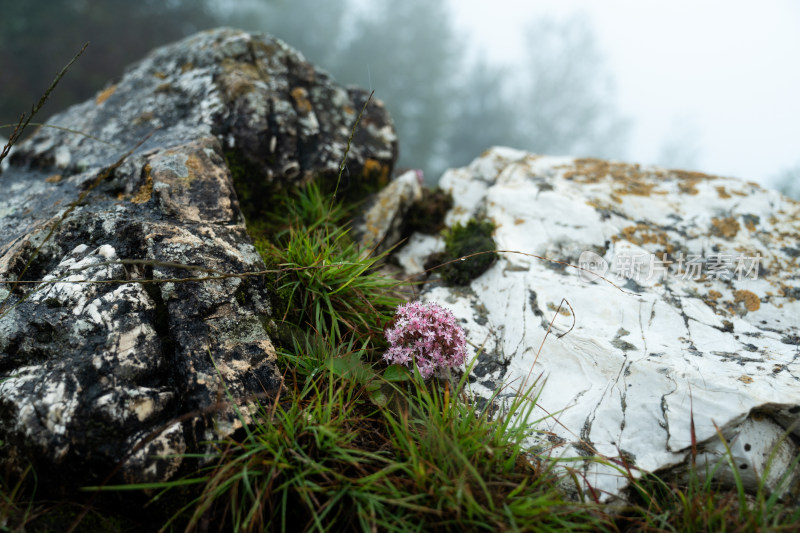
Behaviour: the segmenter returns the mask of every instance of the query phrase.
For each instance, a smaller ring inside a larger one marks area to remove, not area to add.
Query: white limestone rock
[[[718,428],[739,453],[734,459],[749,489],[754,489],[758,473],[763,473],[770,450],[780,440],[770,471],[783,473],[798,452],[800,400],[800,309],[797,264],[800,253],[800,205],[776,192],[740,180],[591,159],[541,157],[510,149],[490,149],[468,167],[447,171],[439,186],[452,194],[454,205],[446,219],[448,226],[474,217],[487,218],[496,224],[495,240],[501,259],[466,288],[449,288],[436,281],[427,283],[421,299],[447,305],[461,320],[478,359],[471,376],[473,393],[487,399],[504,383],[499,399],[507,402],[523,384],[542,388],[533,417],[544,419],[531,430],[531,443],[553,447],[553,454],[569,457],[594,454],[625,461],[641,471],[664,471],[690,463],[693,422],[702,458],[719,457]],[[627,482],[614,468],[583,463],[588,482],[608,496],[619,494]],[[430,239],[415,237],[400,254],[410,276],[432,250]],[[769,476],[767,486],[778,491],[779,476]],[[583,271],[563,264],[584,265]]]

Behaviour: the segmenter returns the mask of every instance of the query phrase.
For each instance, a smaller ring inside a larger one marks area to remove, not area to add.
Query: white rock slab
[[[524,383],[542,388],[533,418],[544,418],[531,433],[531,442],[549,443],[554,453],[569,456],[593,454],[626,461],[642,471],[663,471],[689,464],[692,439],[691,420],[702,453],[719,454],[718,427],[727,440],[751,447],[734,458],[751,490],[777,440],[776,431],[793,432],[772,461],[771,472],[784,472],[798,452],[795,442],[800,402],[800,286],[797,268],[800,255],[800,205],[774,191],[735,179],[599,160],[543,157],[505,148],[493,148],[465,168],[447,171],[439,185],[453,195],[454,205],[446,220],[449,225],[483,216],[496,223],[495,240],[502,253],[496,264],[468,287],[450,288],[433,281],[424,288],[422,299],[447,305],[462,321],[478,359],[472,374],[474,393],[487,399],[503,384],[510,384],[499,395],[507,400]],[[617,495],[627,483],[615,468],[585,464],[586,480],[607,495]],[[416,237],[400,252],[403,266],[422,265],[432,248],[430,239]],[[759,439],[753,427],[753,419],[772,425],[768,436]],[[544,258],[586,267],[582,271]],[[776,476],[769,477],[768,486],[777,490]],[[590,271],[602,273],[608,281],[593,276]]]

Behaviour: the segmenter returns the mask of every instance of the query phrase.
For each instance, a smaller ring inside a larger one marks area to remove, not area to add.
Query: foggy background
[[[465,165],[492,145],[505,145],[543,154],[602,157],[745,178],[800,197],[800,3],[792,0],[719,0],[657,2],[569,0],[500,0],[490,3],[480,0],[177,0],[0,0],[0,125],[10,124],[30,109],[60,69],[88,39],[92,43],[51,96],[38,120],[92,96],[150,49],[206,28],[223,25],[268,32],[285,40],[341,82],[374,90],[393,115],[400,140],[400,167],[423,168],[428,184],[435,183],[445,168]]]

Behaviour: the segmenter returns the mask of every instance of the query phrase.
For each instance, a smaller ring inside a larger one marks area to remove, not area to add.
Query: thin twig
[[[117,149],[121,149],[120,146],[106,141],[97,137],[78,130],[52,124],[33,122],[29,122],[28,125],[54,129],[79,135],[93,140]],[[0,125],[0,128],[16,128],[21,125],[17,123],[15,124],[10,124]]]
[[[333,203],[336,197],[341,179],[343,173],[346,165],[346,161],[350,150],[352,141],[355,135],[356,130],[361,120],[362,116],[371,100],[374,94],[374,89],[369,95],[362,107],[353,125],[350,136],[349,136],[346,148],[340,164],[336,186],[332,195],[329,211],[332,209]]]
[[[67,64],[57,75],[51,84],[37,103],[32,108],[30,115],[27,116],[23,113],[18,123],[8,141],[0,154],[0,163],[8,154],[12,146],[18,141],[25,129],[30,123],[33,117],[37,114],[49,97],[51,93],[55,88],[71,66],[83,53],[90,43],[86,42],[81,49]]]
[[[38,255],[43,246],[50,240],[57,230],[80,203],[101,183],[106,179],[133,153],[153,135],[157,129],[154,129],[143,138],[132,148],[124,154],[112,165],[102,170],[91,184],[84,190],[83,190],[75,201],[71,202],[59,219],[53,224],[45,237],[33,252],[15,281],[5,298],[0,304],[0,311],[4,310],[8,301],[29,268]],[[21,303],[25,299],[24,297],[17,303]]]

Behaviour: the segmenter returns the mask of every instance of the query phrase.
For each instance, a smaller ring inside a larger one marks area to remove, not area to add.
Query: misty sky
[[[524,22],[539,16],[563,17],[582,12],[591,20],[608,68],[614,76],[619,110],[634,120],[626,160],[658,164],[665,146],[671,147],[673,157],[692,169],[720,175],[739,177],[768,184],[771,178],[783,170],[800,164],[800,2],[796,0],[762,0],[758,2],[741,0],[602,0],[494,0],[451,0],[458,25],[469,33],[473,46],[484,49],[490,58],[511,65],[522,58]]]

